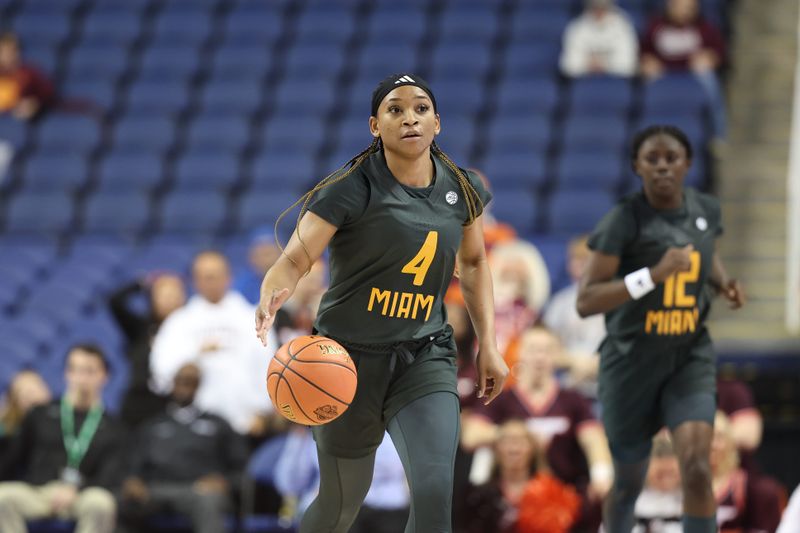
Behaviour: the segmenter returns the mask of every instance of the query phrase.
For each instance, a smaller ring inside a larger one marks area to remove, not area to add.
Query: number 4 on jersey
[[[401,272],[406,274],[410,274],[414,275],[413,285],[418,286],[422,286],[426,277],[428,270],[432,263],[436,252],[438,241],[438,231],[429,231],[425,241],[415,257],[404,266]]]

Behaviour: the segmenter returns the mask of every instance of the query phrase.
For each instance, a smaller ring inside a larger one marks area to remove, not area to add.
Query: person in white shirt
[[[794,491],[787,506],[784,510],[781,522],[777,529],[776,533],[800,533],[800,485]]]
[[[568,368],[567,385],[578,389],[585,395],[591,398],[597,398],[597,378],[599,359],[597,352],[600,344],[606,333],[605,324],[603,315],[595,315],[585,318],[579,316],[576,309],[579,281],[583,275],[590,252],[587,243],[587,236],[580,236],[571,240],[568,246],[567,269],[573,283],[554,294],[544,313],[543,320],[547,327],[557,335],[563,344],[565,359],[559,363]]]
[[[635,76],[638,62],[638,41],[635,29],[627,15],[614,5],[614,0],[587,0],[585,10],[580,16],[569,23],[564,34],[560,64],[561,71],[567,76],[576,77],[594,74],[605,74],[626,77]]]
[[[275,334],[270,332],[268,345],[265,349],[253,334],[252,325],[255,308],[240,293],[230,290],[231,280],[229,265],[226,258],[218,252],[209,251],[200,253],[195,259],[191,270],[196,293],[184,307],[173,312],[162,325],[154,341],[150,362],[153,391],[164,394],[170,391],[175,373],[186,363],[193,362],[201,368],[204,378],[196,397],[196,405],[200,408],[221,416],[239,433],[257,436],[263,432],[266,415],[272,410],[265,384],[268,365],[277,348]]]

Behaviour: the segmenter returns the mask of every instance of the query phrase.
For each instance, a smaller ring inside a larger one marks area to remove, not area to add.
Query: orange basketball
[[[274,406],[284,417],[299,424],[308,425],[318,425],[327,423],[341,415],[349,406],[355,394],[357,382],[357,371],[347,351],[338,343],[326,337],[310,335],[298,337],[286,343],[277,351],[268,368],[267,381],[268,392]]]

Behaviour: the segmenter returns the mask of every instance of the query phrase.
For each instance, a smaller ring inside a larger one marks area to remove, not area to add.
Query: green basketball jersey
[[[468,215],[466,205],[455,175],[437,158],[433,157],[435,177],[431,187],[422,190],[406,187],[396,180],[387,167],[383,151],[369,157],[359,168],[342,180],[321,190],[310,203],[309,210],[339,228],[329,244],[330,285],[322,300],[315,325],[320,334],[360,344],[384,344],[423,338],[443,331],[447,321],[443,298],[453,275],[456,255],[461,243],[463,227]],[[469,179],[485,205],[492,198],[475,175],[468,172]]]
[[[719,202],[714,198],[690,188],[685,188],[683,205],[675,210],[657,210],[651,207],[642,192],[633,193],[625,198],[599,222],[589,241],[590,249],[621,258],[617,279],[641,268],[655,266],[669,247],[682,247],[693,244],[690,271],[676,273],[639,300],[631,300],[606,314],[607,337],[602,346],[601,353],[609,350],[623,353],[667,350],[685,345],[692,340],[706,334],[704,321],[710,307],[712,293],[706,284],[711,272],[716,237],[722,233]]]

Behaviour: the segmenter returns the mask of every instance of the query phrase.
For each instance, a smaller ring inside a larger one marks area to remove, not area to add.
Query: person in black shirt
[[[150,377],[149,363],[152,344],[154,338],[163,321],[175,310],[186,304],[186,289],[181,278],[173,274],[162,274],[157,276],[135,281],[116,290],[108,298],[109,308],[127,342],[126,353],[131,364],[131,373],[130,382],[123,398],[120,416],[121,420],[130,428],[136,428],[138,424],[163,411],[168,399],[151,391],[148,384]],[[130,299],[142,293],[147,296],[150,309],[146,315],[140,314],[130,308]]]
[[[145,530],[147,519],[155,514],[174,513],[189,515],[195,533],[219,533],[224,531],[224,514],[231,506],[231,492],[240,485],[240,476],[247,457],[246,443],[223,418],[202,411],[193,405],[201,378],[199,366],[189,363],[180,368],[174,379],[172,399],[165,412],[144,423],[138,432],[132,454],[130,475],[122,485],[120,516],[124,527],[134,531]]]
[[[124,440],[124,430],[119,423],[105,412],[101,399],[102,391],[107,381],[108,368],[104,353],[95,345],[75,345],[68,353],[65,372],[66,392],[60,400],[34,408],[25,417],[19,432],[12,441],[9,452],[0,459],[0,477],[6,481],[22,470],[22,481],[0,482],[0,530],[4,533],[25,533],[25,520],[52,517],[77,520],[76,533],[110,533],[115,527],[116,507],[112,492],[117,485],[118,461]]]

